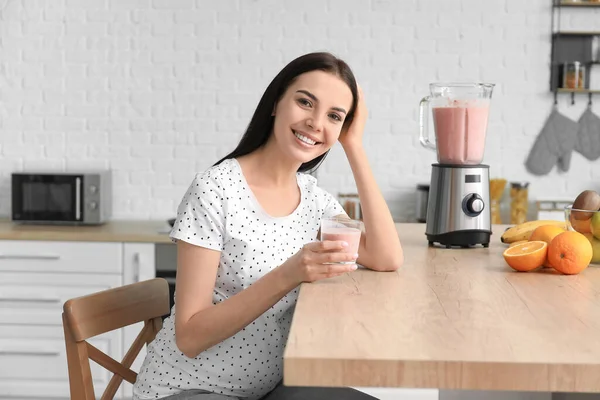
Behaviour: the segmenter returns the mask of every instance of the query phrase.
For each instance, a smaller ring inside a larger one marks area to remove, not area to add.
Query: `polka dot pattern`
[[[173,241],[182,240],[195,245],[221,251],[220,262],[213,294],[213,303],[217,304],[251,285],[267,273],[283,263],[307,243],[318,240],[317,235],[322,217],[346,214],[338,201],[330,194],[317,186],[317,180],[308,174],[298,173],[297,180],[301,193],[301,202],[289,216],[273,218],[264,211],[254,196],[243,175],[238,160],[229,159],[216,166],[196,175],[178,208],[176,221],[170,235]],[[201,389],[230,396],[258,399],[273,389],[282,378],[282,357],[289,330],[298,293],[296,288],[259,317],[233,336],[206,350],[192,360],[181,353],[175,343],[174,318],[176,311],[176,304],[156,338],[148,347],[148,351],[134,388],[134,399],[157,399],[189,389]]]

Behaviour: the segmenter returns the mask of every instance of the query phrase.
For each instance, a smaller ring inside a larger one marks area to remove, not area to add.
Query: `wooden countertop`
[[[600,392],[600,268],[591,266],[578,275],[570,276],[561,275],[550,269],[527,273],[513,272],[505,263],[501,253],[507,246],[500,243],[499,236],[506,226],[494,226],[490,248],[452,249],[428,248],[423,224],[397,224],[405,255],[405,265],[397,272],[378,272],[362,269],[341,277],[302,285],[284,356],[284,381],[286,385],[313,386],[393,387],[531,391]]]
[[[16,224],[3,219],[0,223],[0,240],[38,240],[61,241],[90,241],[113,242],[139,242],[162,243],[172,243],[167,233],[169,226],[166,221],[113,221],[97,226],[73,226]]]

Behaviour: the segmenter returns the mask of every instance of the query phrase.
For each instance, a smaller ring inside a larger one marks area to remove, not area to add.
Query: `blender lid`
[[[492,88],[496,86],[497,85],[493,83],[483,82],[449,82],[437,81],[439,82],[434,82],[430,83],[431,88],[432,87],[487,87]]]

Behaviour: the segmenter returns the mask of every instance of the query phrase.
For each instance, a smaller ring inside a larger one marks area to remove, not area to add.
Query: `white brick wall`
[[[421,148],[418,142],[418,104],[432,80],[482,80],[496,83],[485,158],[494,177],[531,181],[531,198],[574,196],[583,189],[599,189],[600,166],[574,154],[569,173],[554,172],[542,178],[528,175],[524,168],[524,160],[551,107],[553,98],[548,91],[550,40],[550,0],[397,0],[257,1],[241,0],[1,0],[0,39],[0,215],[9,215],[10,203],[9,173],[25,169],[71,169],[96,167],[113,169],[115,176],[114,204],[115,218],[166,218],[172,215],[195,171],[205,169],[236,145],[266,85],[286,62],[307,51],[330,50],[348,61],[364,88],[370,112],[365,141],[375,175],[397,220],[410,220],[413,215],[415,184],[428,180],[434,153]],[[336,147],[318,174],[323,186],[334,194],[354,190],[353,180],[341,148]],[[563,28],[600,30],[600,13],[594,9],[564,10]],[[577,105],[571,106],[569,96],[560,97],[561,110],[576,120],[586,104],[587,97],[577,97]]]

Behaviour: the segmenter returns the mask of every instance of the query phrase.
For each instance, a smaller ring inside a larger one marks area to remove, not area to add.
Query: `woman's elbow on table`
[[[387,272],[391,272],[396,271],[401,268],[404,263],[404,257],[402,253],[400,253],[400,254],[393,258],[381,264],[382,266],[381,271]]]
[[[394,255],[390,255],[386,257],[380,257],[374,260],[369,260],[362,265],[372,270],[383,272],[391,272],[396,271],[401,268],[404,263],[404,256],[402,250],[400,252]]]

